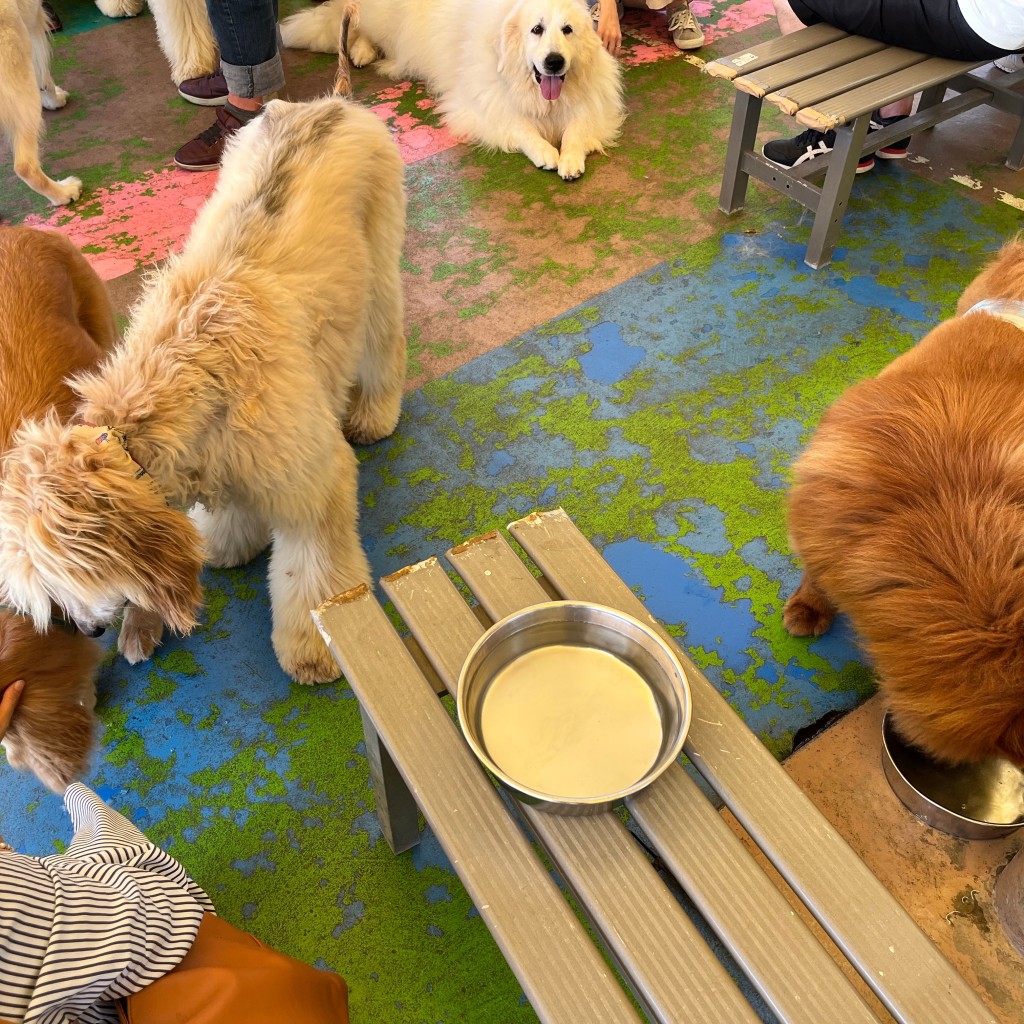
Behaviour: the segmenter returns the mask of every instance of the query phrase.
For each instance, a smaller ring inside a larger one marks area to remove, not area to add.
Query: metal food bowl
[[[690,723],[691,699],[685,672],[669,646],[652,630],[634,618],[610,608],[586,602],[556,601],[528,607],[494,624],[473,647],[461,672],[456,708],[463,733],[478,758],[516,798],[555,814],[582,815],[607,810],[648,785],[678,757]]]
[[[882,728],[882,760],[885,776],[892,789],[909,810],[932,827],[961,838],[972,839],[1000,838],[1009,834],[1024,824],[1024,773],[1005,759],[992,759],[968,764],[952,765],[937,761],[899,736],[893,726],[890,712],[885,713]]]

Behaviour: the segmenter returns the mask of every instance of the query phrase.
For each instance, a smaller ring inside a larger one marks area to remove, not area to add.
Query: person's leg
[[[705,36],[700,24],[692,13],[688,0],[672,0],[665,8],[668,19],[668,29],[670,37],[677,48],[681,50],[699,49],[704,44]],[[661,2],[661,0],[648,0],[648,6]]]
[[[218,168],[225,143],[231,135],[259,113],[265,97],[281,89],[286,82],[278,48],[276,0],[206,0],[213,32],[221,55],[221,68],[227,88],[226,104],[217,113],[215,123],[179,149],[174,158],[177,166],[190,171],[212,170]]]
[[[804,22],[795,13],[788,0],[774,0],[774,6],[779,28],[782,34],[790,34],[809,25],[810,21]]]

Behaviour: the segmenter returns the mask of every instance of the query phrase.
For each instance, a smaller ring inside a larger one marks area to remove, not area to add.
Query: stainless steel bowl
[[[565,815],[591,814],[608,809],[649,784],[678,757],[689,726],[691,711],[690,689],[681,665],[669,646],[652,630],[634,618],[610,608],[586,602],[558,601],[530,606],[494,624],[474,646],[461,672],[457,706],[462,732],[479,759],[513,795],[544,810]]]
[[[951,765],[936,761],[901,738],[894,729],[890,712],[885,713],[882,728],[882,759],[884,774],[894,792],[911,812],[936,829],[966,839],[998,838],[1009,834],[1024,824],[1024,773],[1006,760],[992,759],[970,764]]]

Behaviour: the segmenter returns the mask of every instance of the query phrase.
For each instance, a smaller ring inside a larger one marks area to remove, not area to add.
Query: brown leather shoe
[[[209,171],[218,169],[226,142],[244,124],[225,108],[219,108],[216,113],[216,119],[213,125],[182,146],[174,155],[174,162],[179,168],[189,171]]]

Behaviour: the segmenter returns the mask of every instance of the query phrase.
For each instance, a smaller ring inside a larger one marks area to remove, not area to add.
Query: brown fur
[[[105,286],[75,247],[60,233],[21,228],[0,228],[0,450],[6,451],[23,418],[40,418],[52,412],[64,420],[70,418],[78,399],[64,381],[70,374],[94,367],[117,338],[116,324]],[[0,610],[0,670],[4,683],[22,677],[26,685],[4,742],[10,765],[31,770],[50,788],[60,791],[87,770],[96,732],[94,678],[102,652],[98,644],[79,633],[56,628],[43,635],[36,632],[30,619]]]
[[[798,462],[788,508],[791,543],[804,564],[805,576],[785,607],[784,625],[794,635],[821,635],[839,610],[848,615],[876,671],[899,733],[934,756],[956,764],[1001,755],[1024,767],[1024,402],[1024,330],[985,313],[962,315],[981,299],[1024,299],[1024,240],[1009,242],[963,294],[955,317],[943,323],[873,379],[852,386],[829,410]]]

